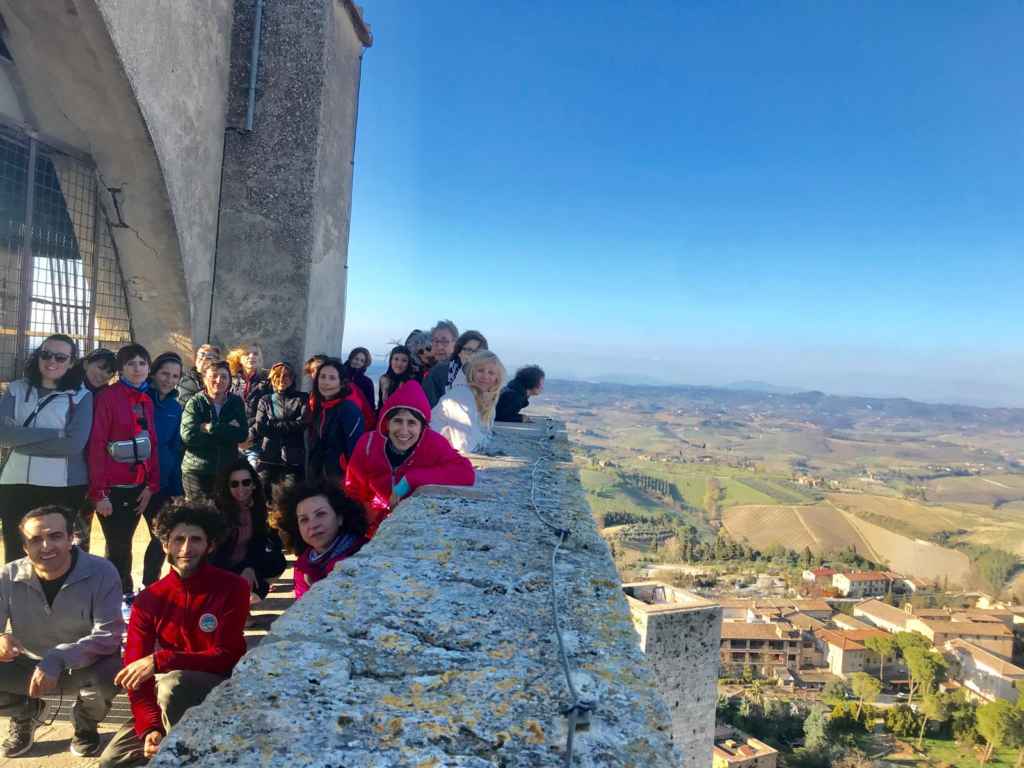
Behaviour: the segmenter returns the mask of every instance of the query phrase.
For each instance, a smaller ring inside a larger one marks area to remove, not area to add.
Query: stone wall
[[[470,495],[419,495],[403,503],[385,523],[374,541],[279,618],[264,641],[241,661],[232,678],[184,718],[166,740],[153,766],[299,766],[314,768],[332,766],[548,766],[562,764],[566,741],[566,719],[561,712],[569,701],[550,613],[551,555],[556,538],[530,511],[532,478],[543,512],[572,532],[557,562],[557,585],[568,652],[580,694],[596,703],[589,728],[576,733],[574,766],[678,766],[668,729],[669,717],[641,653],[610,553],[597,530],[572,467],[565,434],[550,423],[543,430],[511,429],[497,437],[488,457],[479,457],[478,491]]]
[[[691,593],[655,582],[623,585],[639,638],[639,646],[644,652],[657,681],[657,688],[670,711],[672,739],[683,754],[682,768],[707,768],[711,761],[714,738],[722,612],[720,606]],[[656,602],[648,598],[652,587],[661,590],[661,596]]]
[[[226,136],[219,244],[216,261],[212,337],[226,345],[247,338],[260,340],[267,363],[280,358],[300,362],[313,353],[341,354],[344,312],[355,127],[362,54],[370,39],[355,9],[340,0],[281,0],[264,2],[253,131],[230,130]],[[228,125],[239,128],[245,125],[256,0],[235,0]]]

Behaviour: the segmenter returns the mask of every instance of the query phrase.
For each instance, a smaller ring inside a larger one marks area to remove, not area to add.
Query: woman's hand
[[[401,497],[397,490],[393,490],[388,503],[388,508],[393,511],[398,504],[401,500]]]
[[[108,497],[107,497],[95,502],[95,512],[102,517],[109,517],[113,511],[112,505]]]
[[[213,428],[212,422],[207,422],[202,425],[201,430],[206,433],[211,433]]]
[[[143,489],[138,498],[135,508],[136,515],[142,515],[147,507],[152,497],[152,492],[147,486]]]

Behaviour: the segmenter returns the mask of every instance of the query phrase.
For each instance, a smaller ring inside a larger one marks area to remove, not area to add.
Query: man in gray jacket
[[[72,710],[75,732],[70,751],[79,757],[97,754],[99,747],[98,723],[106,716],[116,692],[113,680],[121,665],[120,646],[124,628],[121,606],[121,581],[115,567],[105,559],[81,551],[70,542],[75,513],[65,507],[45,506],[27,512],[20,524],[26,557],[7,564],[0,572],[0,629],[8,630],[0,636],[0,715],[10,716],[10,733],[0,747],[0,757],[14,757],[26,753],[34,743],[36,729],[44,721],[47,707],[41,696],[51,694],[78,695]]]

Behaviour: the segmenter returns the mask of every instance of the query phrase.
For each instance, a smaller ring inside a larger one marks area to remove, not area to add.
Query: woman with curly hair
[[[491,437],[497,403],[506,375],[505,369],[497,355],[487,350],[481,350],[471,357],[459,373],[451,389],[438,401],[432,412],[433,428],[444,435],[455,449],[464,454],[474,452],[483,448]]]
[[[315,583],[325,578],[338,562],[355,554],[366,542],[366,516],[362,505],[351,499],[333,482],[324,481],[317,484],[285,484],[275,489],[272,517],[272,524],[279,533],[286,549],[298,558],[294,566],[294,587],[297,600]]]
[[[277,535],[268,527],[267,508],[261,481],[255,470],[245,458],[239,458],[222,470],[217,479],[215,489],[215,504],[225,518],[227,534],[210,558],[211,564],[242,576],[250,585],[253,603],[265,598],[269,591],[270,580],[281,575],[286,567],[286,561]]]
[[[231,392],[242,399],[246,407],[246,413],[250,427],[255,417],[257,404],[262,395],[269,394],[272,390],[263,367],[263,355],[261,347],[253,342],[246,342],[230,350],[226,358],[232,377]]]
[[[296,388],[296,375],[291,365],[285,362],[278,362],[271,367],[268,377],[274,391],[260,398],[257,408],[255,421],[250,431],[250,437],[254,447],[258,452],[257,470],[263,482],[265,493],[269,495],[271,486],[290,476],[301,481],[304,474],[305,456],[304,431],[306,427],[307,396]]]

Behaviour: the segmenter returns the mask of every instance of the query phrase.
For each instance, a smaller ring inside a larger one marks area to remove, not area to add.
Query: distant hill
[[[775,385],[765,382],[754,380],[745,380],[727,384],[722,386],[723,389],[738,391],[745,391],[760,392],[774,394],[794,394],[800,392],[800,389]]]
[[[646,385],[635,383],[602,383],[549,379],[547,389],[553,393],[597,398],[614,397],[650,401],[675,400],[694,408],[712,413],[718,410],[726,412],[737,408],[785,417],[814,424],[827,430],[845,430],[863,422],[886,421],[890,427],[913,433],[918,423],[941,424],[960,429],[976,426],[988,428],[1024,429],[1024,408],[985,408],[971,405],[925,403],[904,398],[885,398],[830,395],[819,391],[781,393],[722,387],[684,385]]]

